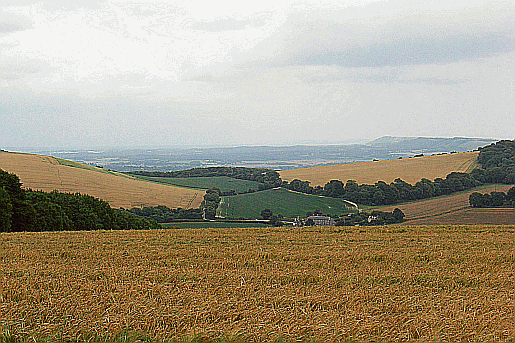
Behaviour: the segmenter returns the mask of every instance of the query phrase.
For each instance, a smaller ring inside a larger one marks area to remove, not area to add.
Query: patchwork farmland
[[[24,187],[48,192],[55,190],[63,192],[88,194],[107,201],[112,206],[118,208],[127,208],[145,206],[165,205],[172,208],[180,207],[185,208],[198,208],[203,199],[204,191],[176,187],[139,180],[122,174],[69,161],[62,160],[47,156],[17,153],[0,152],[0,168],[4,170],[18,175]]]
[[[122,342],[182,340],[193,337],[263,342],[280,340],[328,342],[337,341],[495,342],[509,342],[515,338],[515,255],[515,227],[471,226],[465,227],[453,226],[425,227],[392,226],[375,228],[251,229],[66,232],[0,234],[0,330],[8,330],[11,339],[5,342],[17,342],[12,337],[28,342],[83,341],[111,342],[115,336],[137,334],[144,338]]]
[[[459,172],[469,172],[476,166],[476,162],[479,152],[467,152],[465,153],[460,153],[430,156],[389,160],[333,165],[280,171],[281,178],[288,181],[295,179],[299,179],[305,181],[310,181],[312,186],[322,186],[331,180],[336,179],[345,182],[348,180],[354,180],[359,183],[372,184],[378,181],[383,181],[390,183],[397,178],[400,178],[408,183],[413,184],[424,178],[432,180],[439,177],[443,178],[450,173],[454,171]]]

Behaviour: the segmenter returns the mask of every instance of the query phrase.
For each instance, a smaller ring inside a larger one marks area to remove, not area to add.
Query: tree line
[[[147,219],[156,221],[158,223],[167,223],[180,220],[200,220],[203,218],[202,213],[202,208],[196,208],[186,209],[180,208],[172,209],[165,206],[160,205],[158,206],[150,207],[134,208],[127,210],[131,213],[138,216]]]
[[[284,180],[283,187],[303,193],[346,199],[360,204],[373,206],[384,205],[390,205],[409,201],[418,200],[449,194],[470,189],[486,183],[492,183],[515,184],[515,141],[503,140],[479,149],[478,162],[480,166],[469,173],[452,172],[444,178],[437,178],[433,181],[424,179],[412,185],[398,178],[389,184],[380,180],[373,185],[367,184],[359,184],[355,181],[349,179],[345,184],[339,180],[331,180],[323,186],[312,187],[309,181],[293,180],[289,183]]]
[[[470,194],[469,199],[469,203],[472,207],[479,208],[504,207],[515,207],[515,187],[511,187],[507,193],[494,191],[489,194],[484,194],[477,192]]]
[[[353,180],[349,180],[345,183],[339,180],[331,180],[323,186],[312,187],[308,181],[294,180],[289,183],[285,183],[283,187],[299,192],[336,198],[342,198],[357,203],[371,206],[390,205],[415,200],[424,199],[466,190],[476,187],[482,183],[466,173],[452,172],[445,179],[439,178],[432,181],[425,178],[413,185],[410,184],[398,178],[389,184],[383,181],[379,181],[374,184],[359,184]]]
[[[73,194],[54,191],[50,192],[24,190],[18,176],[0,169],[0,232],[41,231],[95,230],[142,229],[155,229],[161,226],[154,221],[150,221],[134,216],[128,212],[111,208],[107,202],[91,196],[77,193]]]
[[[128,174],[152,177],[186,178],[197,177],[207,177],[224,176],[242,180],[255,181],[263,184],[262,189],[268,189],[281,186],[282,185],[282,181],[278,172],[270,169],[262,168],[232,167],[208,167],[206,168],[194,168],[185,170],[164,172],[154,171],[138,171],[128,172]]]

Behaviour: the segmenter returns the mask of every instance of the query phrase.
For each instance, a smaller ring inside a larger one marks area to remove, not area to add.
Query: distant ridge
[[[450,138],[415,137],[405,137],[384,136],[366,144],[367,146],[385,148],[391,152],[408,152],[417,153],[440,152],[449,152],[453,151],[458,152],[463,152],[475,150],[480,147],[485,146],[497,141],[493,139],[456,137]]]

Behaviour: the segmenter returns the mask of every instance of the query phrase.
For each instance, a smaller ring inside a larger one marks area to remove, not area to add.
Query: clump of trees
[[[284,218],[282,214],[273,214],[272,210],[271,210],[267,208],[267,209],[262,210],[260,214],[261,214],[262,218],[266,220],[269,220],[269,224],[276,227],[279,227],[283,225],[283,222],[282,222]]]
[[[215,219],[218,206],[221,200],[221,193],[220,189],[216,188],[212,188],[207,190],[202,203],[202,207],[204,212],[205,219]]]
[[[481,165],[481,168],[477,168],[472,171],[471,174],[475,179],[485,183],[515,184],[515,140],[502,140],[479,149],[478,163]]]
[[[505,207],[515,207],[515,187],[511,187],[507,193],[494,191],[489,194],[488,193],[484,194],[477,192],[470,194],[469,199],[470,206],[477,208]]]
[[[18,176],[0,169],[0,232],[36,231],[92,230],[143,229],[153,229],[160,228],[159,224],[139,218],[127,212],[114,209],[106,202],[88,195],[63,193],[55,191],[49,193],[40,191],[24,190]]]

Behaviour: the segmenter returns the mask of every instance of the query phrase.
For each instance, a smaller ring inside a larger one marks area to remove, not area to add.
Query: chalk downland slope
[[[164,205],[171,208],[195,208],[199,207],[204,195],[204,191],[175,187],[136,179],[125,175],[78,163],[40,155],[4,152],[0,153],[0,168],[6,171],[17,174],[25,188],[49,192],[55,190],[63,192],[87,194],[108,201],[114,208],[130,208],[134,207]]]
[[[430,156],[356,163],[333,165],[280,171],[281,179],[289,181],[295,179],[299,179],[305,181],[310,181],[312,186],[322,186],[331,180],[340,180],[344,182],[348,180],[354,180],[361,184],[372,184],[378,181],[383,181],[390,183],[399,178],[409,183],[413,184],[424,178],[432,180],[439,177],[443,178],[451,172],[467,172],[472,170],[476,166],[477,157],[479,152],[467,152],[465,153],[460,153]]]
[[[513,208],[509,209],[474,209],[469,206],[469,195],[474,192],[486,193],[490,193],[494,191],[501,191],[506,193],[513,185],[486,185],[469,190],[449,195],[428,199],[395,205],[378,207],[377,209],[384,211],[392,211],[395,207],[400,209],[405,213],[406,224],[435,225],[444,225],[448,224],[457,225],[465,224],[476,225],[486,224],[507,225],[515,224],[513,217],[509,215],[510,209],[513,214]],[[493,216],[497,214],[500,216]]]

